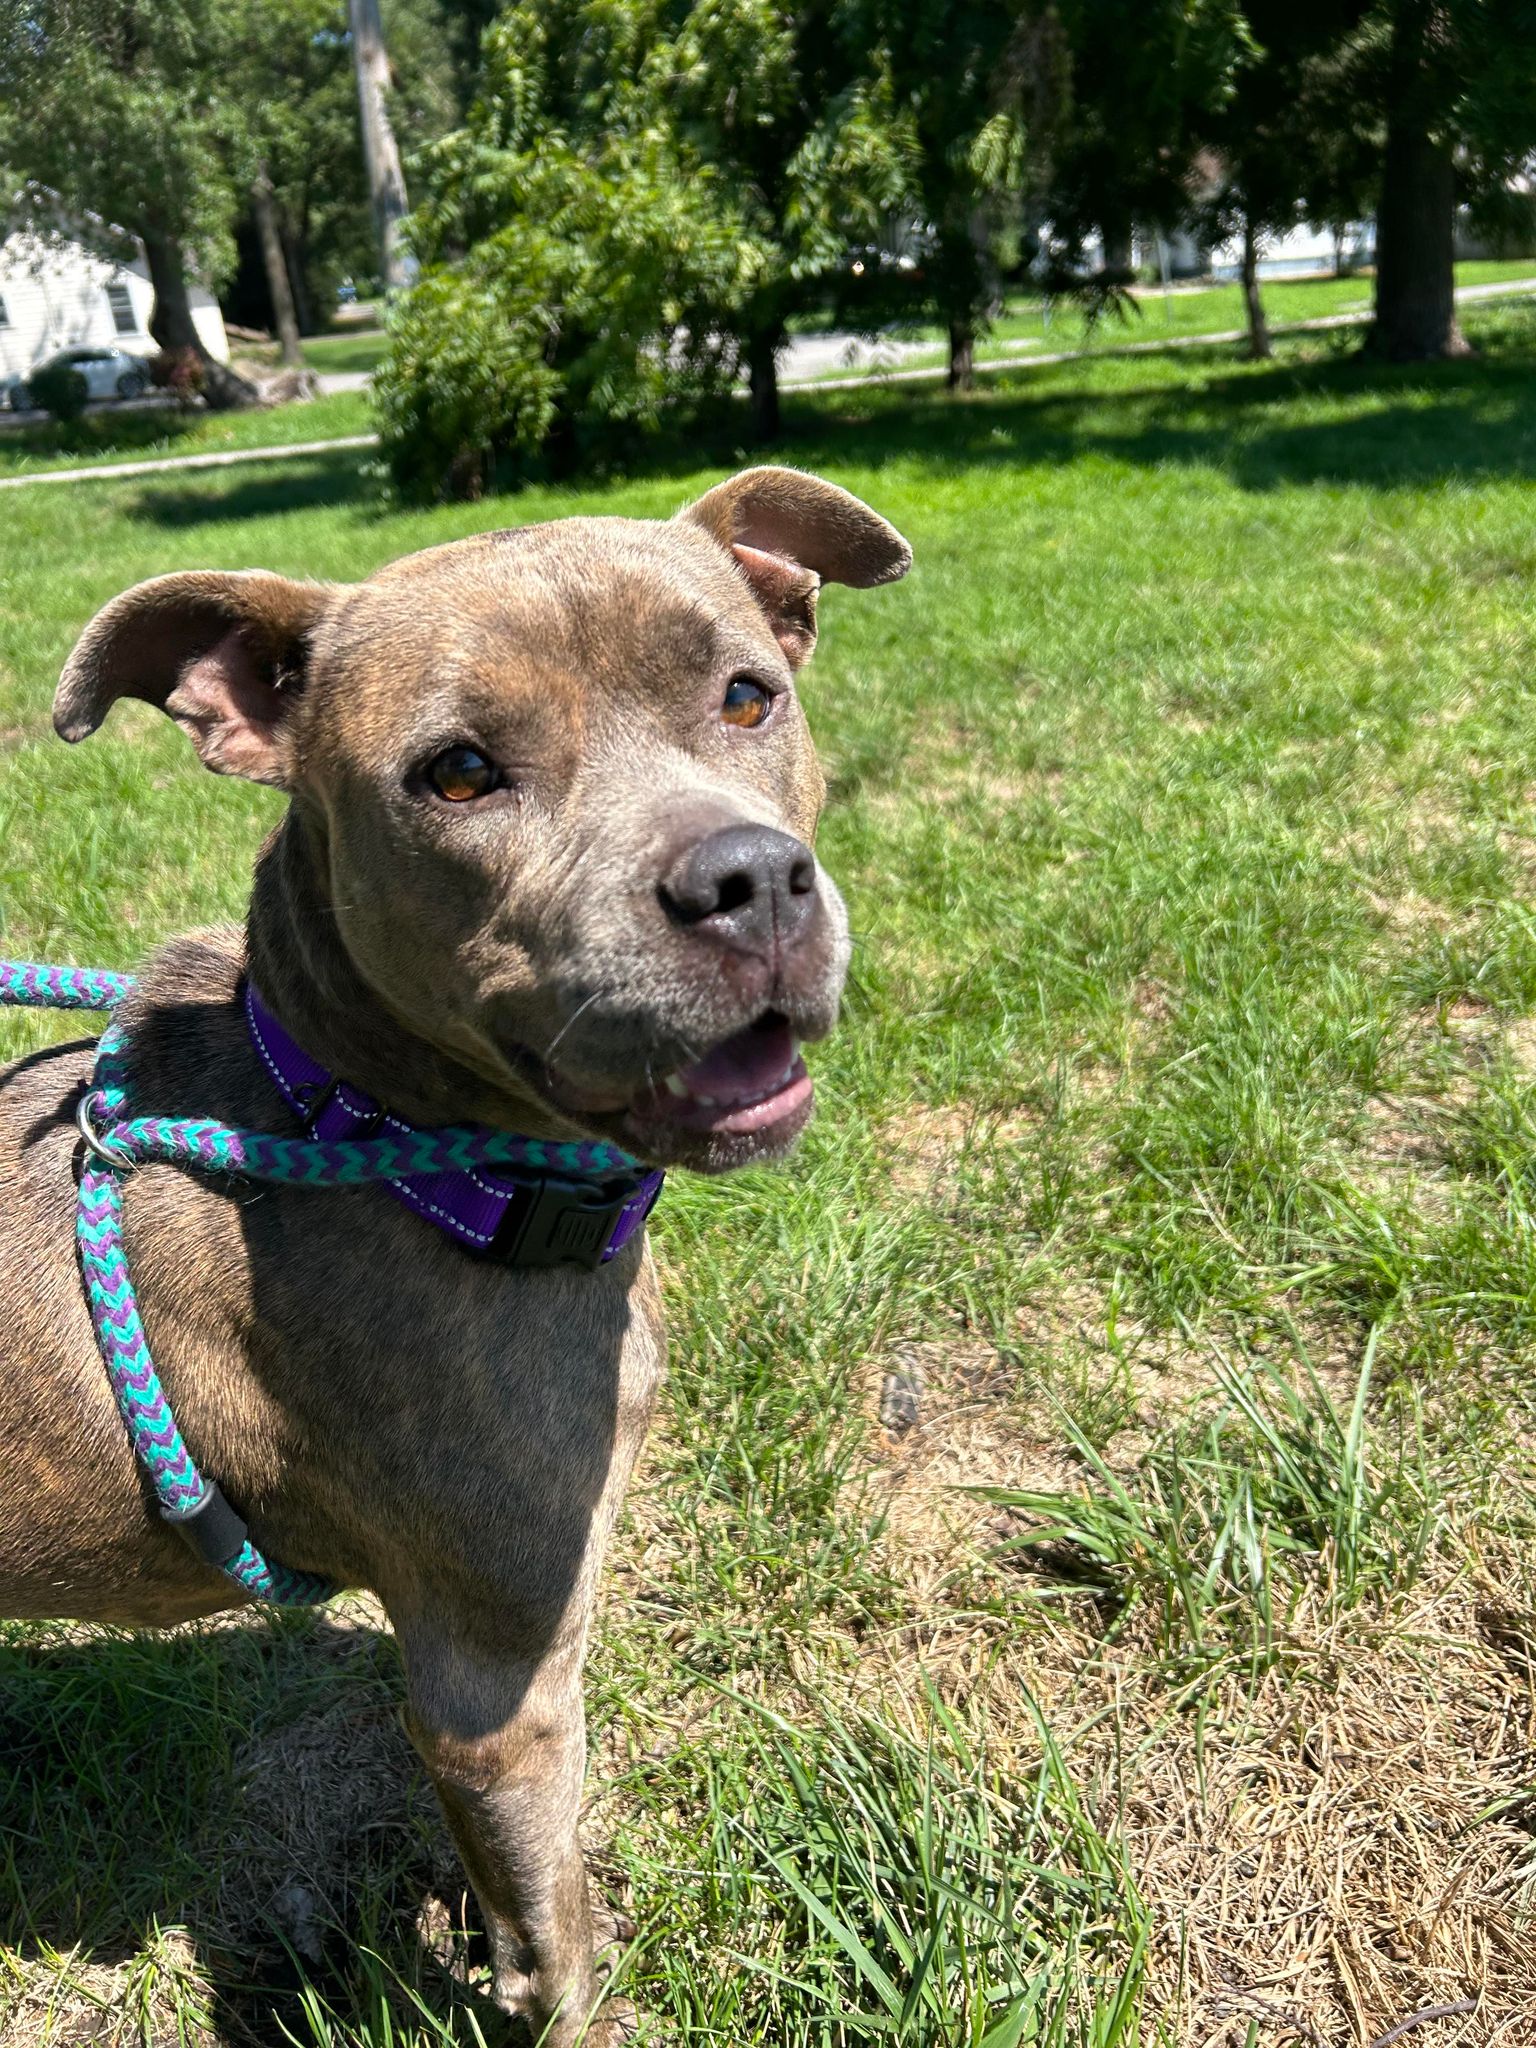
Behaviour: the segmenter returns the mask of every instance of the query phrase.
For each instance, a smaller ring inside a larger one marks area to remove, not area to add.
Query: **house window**
[[[125,285],[115,284],[106,286],[106,295],[116,334],[129,335],[138,331],[138,324],[134,312],[129,291]]]
[[[0,295],[0,329],[7,329],[11,324],[9,313],[3,295]]]

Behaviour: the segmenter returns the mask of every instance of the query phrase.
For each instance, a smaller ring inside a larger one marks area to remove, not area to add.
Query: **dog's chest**
[[[628,1251],[602,1272],[509,1272],[478,1261],[379,1192],[275,1190],[234,1202],[182,1182],[136,1231],[184,1431],[213,1448],[231,1498],[270,1501],[273,1538],[289,1530],[308,1560],[323,1548],[337,1573],[377,1585],[403,1570],[502,1589],[569,1579],[610,1523],[644,1433],[661,1366],[659,1299],[647,1259]]]

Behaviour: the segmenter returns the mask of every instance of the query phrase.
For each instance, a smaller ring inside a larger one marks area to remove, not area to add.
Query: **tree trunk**
[[[380,277],[387,296],[406,288],[412,281],[412,267],[403,248],[401,225],[408,208],[399,155],[387,109],[386,97],[391,80],[377,0],[349,0],[349,16],[358,89],[364,159],[380,256]]]
[[[1450,144],[1434,138],[1429,71],[1432,64],[1433,9],[1423,4],[1402,7],[1394,30],[1389,75],[1389,112],[1377,222],[1375,316],[1365,346],[1389,361],[1425,361],[1471,354],[1455,316],[1454,274],[1455,168]]]
[[[305,269],[305,243],[284,237],[284,257],[301,335],[318,332],[309,298]]]
[[[777,354],[783,333],[775,330],[757,333],[749,337],[747,351],[751,419],[754,439],[761,442],[771,442],[779,437],[781,420],[777,362]]]
[[[1128,277],[1134,273],[1134,242],[1132,229],[1129,224],[1101,226],[1103,249],[1103,270],[1118,279]]]
[[[282,363],[286,368],[301,368],[303,361],[297,318],[277,222],[273,190],[269,174],[264,165],[254,179],[251,190],[252,205],[260,242]]]
[[[206,404],[214,410],[251,408],[261,403],[257,390],[248,380],[210,354],[197,330],[190,305],[183,254],[179,243],[169,237],[145,233],[143,240],[154,299],[148,330],[162,351],[169,355],[189,355],[195,359]]]
[[[951,320],[949,324],[949,362],[947,376],[947,386],[950,390],[969,391],[975,386],[975,329],[969,322]]]
[[[1273,354],[1257,274],[1258,244],[1252,217],[1245,215],[1244,222],[1241,275],[1248,325],[1248,354],[1252,360],[1268,360]]]

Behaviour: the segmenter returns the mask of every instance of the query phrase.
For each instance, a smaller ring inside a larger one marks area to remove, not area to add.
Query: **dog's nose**
[[[662,905],[674,923],[733,950],[760,953],[791,944],[806,927],[816,906],[816,862],[809,848],[790,835],[756,823],[720,829],[693,843],[678,856],[658,886]]]

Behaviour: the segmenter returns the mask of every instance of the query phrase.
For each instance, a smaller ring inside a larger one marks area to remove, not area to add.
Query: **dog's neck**
[[[480,1123],[534,1137],[570,1136],[570,1128],[530,1095],[487,1079],[410,1031],[366,982],[342,944],[323,880],[325,865],[318,827],[294,806],[265,844],[257,861],[247,932],[248,969],[267,1006],[301,1047],[337,1077],[370,1094],[409,1121],[422,1125]]]

